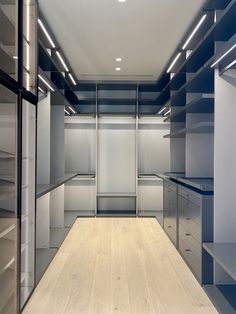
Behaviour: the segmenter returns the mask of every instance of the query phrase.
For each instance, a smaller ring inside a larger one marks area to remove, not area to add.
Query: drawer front
[[[201,208],[197,205],[188,201],[181,196],[179,196],[178,199],[178,201],[179,215],[185,218],[190,218],[196,223],[200,225],[201,223]]]
[[[164,229],[167,234],[175,246],[177,245],[177,233],[176,231],[168,221],[164,221]]]
[[[169,217],[165,217],[165,224],[168,228],[170,226],[176,233],[177,229],[177,222],[176,217],[175,217],[167,216]]]
[[[182,225],[197,241],[202,242],[201,235],[201,226],[193,221],[191,218],[187,217],[179,216],[179,225]]]
[[[192,251],[192,249],[188,243],[187,245],[181,237],[179,237],[179,250],[182,256],[185,260],[189,266],[200,282],[201,282],[201,262],[195,255]]]
[[[202,195],[199,194],[195,192],[190,189],[183,187],[179,185],[178,192],[179,196],[180,195],[191,202],[200,207],[202,203]]]
[[[196,257],[200,260],[201,260],[202,250],[201,243],[197,240],[195,238],[191,233],[190,231],[185,228],[180,224],[179,225],[179,236],[185,243],[186,244],[191,248],[191,250]]]
[[[172,182],[169,180],[165,180],[164,183],[164,189],[171,190],[172,190],[172,191],[177,193],[177,184],[173,182]]]

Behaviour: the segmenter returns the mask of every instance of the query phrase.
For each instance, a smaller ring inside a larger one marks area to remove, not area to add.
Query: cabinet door
[[[21,222],[21,308],[22,308],[34,288],[35,282],[35,232],[35,147],[36,107],[33,105],[23,100],[23,137],[22,146],[23,150],[22,185],[22,199]]]
[[[0,314],[13,314],[17,312],[17,264],[18,256],[17,252],[18,248],[17,244],[18,224],[17,195],[17,108],[17,96],[13,93],[1,85],[0,86],[0,254]]]

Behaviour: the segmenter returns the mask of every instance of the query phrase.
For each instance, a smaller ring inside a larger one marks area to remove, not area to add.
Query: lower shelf
[[[56,254],[57,253],[57,249],[55,248],[47,248],[45,249],[36,249],[36,284],[39,282],[49,265]]]
[[[235,299],[236,293],[236,285],[206,285],[205,284],[204,289],[214,305],[219,312],[219,313],[224,314],[235,314],[236,312],[236,297]]]

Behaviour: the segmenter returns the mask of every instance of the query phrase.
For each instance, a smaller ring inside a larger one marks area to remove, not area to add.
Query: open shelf
[[[0,218],[0,238],[4,237],[5,236],[15,228],[15,223],[13,223],[13,219],[4,219]]]
[[[186,113],[213,113],[214,111],[214,94],[198,94],[200,95],[190,102],[184,107],[179,110],[179,111],[172,114],[167,118],[163,121],[166,122],[185,122],[186,120]]]
[[[236,243],[204,243],[203,246],[204,248],[213,258],[236,282]]]
[[[7,159],[8,161],[8,159],[12,160],[13,159],[14,160],[15,159],[15,155],[4,151],[0,150],[0,160],[4,159],[2,160]]]
[[[1,276],[0,285],[0,301],[1,299],[0,306],[0,312],[2,313],[6,313],[1,311],[4,310],[4,307],[8,301],[12,296],[15,292],[15,281],[16,277],[15,275],[15,271],[11,269],[7,269]]]
[[[192,133],[193,134],[202,134],[213,133],[214,131],[214,122],[200,122],[198,123],[192,125],[192,126],[178,130],[172,133],[165,135],[164,138],[183,138],[188,134]]]
[[[37,198],[39,198],[55,189],[69,181],[79,175],[79,173],[75,173],[71,174],[65,174],[65,176],[56,180],[53,182],[49,184],[41,184],[37,185]]]
[[[0,6],[0,20],[1,28],[5,30],[3,31],[1,31],[0,34],[0,42],[7,46],[14,46],[15,44],[15,29],[14,22],[10,20],[6,14],[5,14],[3,9]]]
[[[4,239],[6,238],[0,238],[0,252],[4,252],[4,254],[1,254],[0,259],[0,270],[4,269],[13,259],[14,258],[15,250],[14,240]]]
[[[204,288],[208,296],[219,312],[219,313],[226,314],[235,314],[236,312],[236,297],[235,299],[236,291],[236,285],[205,285]]]

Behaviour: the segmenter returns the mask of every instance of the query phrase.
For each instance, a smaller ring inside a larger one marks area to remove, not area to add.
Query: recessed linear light
[[[71,80],[74,85],[77,85],[75,80],[71,73],[68,74]]]
[[[158,114],[160,114],[167,108],[165,107],[161,108],[158,112]]]
[[[233,61],[225,67],[224,71],[226,71],[236,64],[236,59]]]
[[[224,58],[234,49],[236,48],[236,44],[234,45],[228,50],[219,58],[211,65],[211,69],[212,68]]]
[[[72,113],[76,114],[76,112],[72,106],[69,106],[69,110],[70,109]]]
[[[115,70],[117,71],[121,71],[121,68],[120,67],[116,67]]]
[[[38,22],[40,26],[47,38],[52,47],[53,48],[55,48],[56,47],[52,39],[47,31],[45,27],[40,19],[38,19]]]
[[[67,66],[60,53],[58,52],[60,51],[56,51],[56,53],[61,63],[66,71],[69,72],[69,70]]]
[[[117,62],[121,62],[122,60],[123,59],[119,57],[117,58],[116,59]]]
[[[38,85],[38,90],[43,93],[45,93],[45,91],[39,86]]]
[[[123,3],[127,1],[125,0],[118,0],[118,2],[119,2]]]
[[[55,91],[49,83],[39,74],[38,75],[39,79],[48,87],[49,87],[49,88],[53,93]]]
[[[13,59],[17,60],[18,58],[18,56],[13,56]]]
[[[181,55],[181,52],[179,52],[171,64],[167,70],[167,73],[169,73],[177,61]]]
[[[169,114],[170,114],[171,110],[170,108],[164,115],[165,116]]]
[[[200,27],[204,21],[207,15],[208,14],[203,15],[202,17],[193,31],[186,41],[182,48],[183,50],[186,49],[186,48],[189,43]]]
[[[70,114],[70,112],[65,109],[67,108],[64,108],[64,112],[68,114],[69,116]]]

